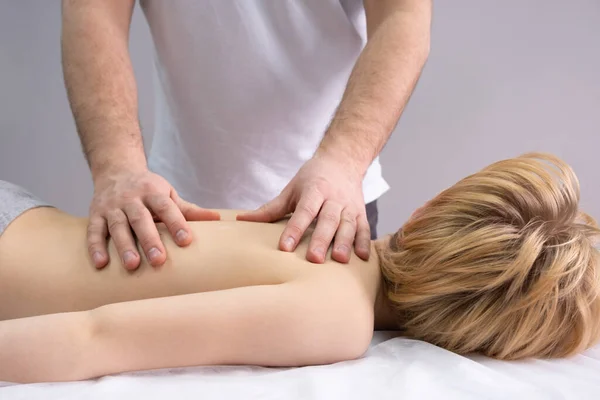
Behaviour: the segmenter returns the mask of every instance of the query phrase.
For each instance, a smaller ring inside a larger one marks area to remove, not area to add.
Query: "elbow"
[[[310,345],[302,346],[301,353],[297,355],[295,362],[290,365],[292,366],[321,365],[326,365],[359,359],[365,354],[369,347],[372,336],[372,329],[370,335],[364,335],[345,332],[339,332],[339,334],[332,334],[325,338],[323,334],[314,335],[309,341]]]
[[[337,349],[336,353],[331,355],[334,363],[339,362],[350,361],[359,359],[363,357],[367,351],[369,347],[371,340],[366,341],[364,340],[357,340],[352,343],[347,344],[341,348]]]
[[[95,350],[95,340],[94,333],[95,331],[93,313],[85,311],[78,314],[77,334],[74,337],[77,344],[76,348],[79,350],[74,360],[69,369],[68,374],[65,378],[66,381],[79,381],[94,378],[94,371],[95,367],[99,361],[99,355]]]
[[[323,342],[327,344],[323,350],[323,354],[327,354],[329,359],[329,363],[339,362],[353,360],[360,358],[365,354],[369,347],[373,337],[374,327],[374,320],[372,311],[368,310],[361,312],[356,309],[344,312],[345,317],[343,321],[337,321],[328,332],[327,337]]]
[[[344,274],[336,274],[337,284],[336,290],[330,290],[322,301],[318,301],[313,316],[324,315],[313,327],[319,327],[312,330],[313,339],[318,340],[323,344],[321,348],[322,354],[327,354],[328,363],[347,361],[361,358],[367,351],[372,341],[374,329],[374,308],[372,302],[353,278]]]
[[[354,327],[354,330],[350,333],[347,331],[342,334],[346,337],[343,344],[339,350],[338,348],[338,356],[340,361],[353,360],[361,358],[365,354],[369,347],[373,337],[373,324],[364,323],[362,326]]]
[[[68,376],[64,377],[66,381],[78,381],[90,379],[97,377],[101,375],[98,371],[102,370],[103,362],[105,355],[103,351],[99,348],[99,335],[101,323],[98,320],[96,311],[85,311],[79,313],[78,320],[79,320],[76,338],[77,343],[78,353],[76,358],[69,369]]]
[[[328,346],[320,352],[319,356],[321,359],[319,364],[330,364],[358,359],[364,356],[368,349],[371,342],[373,329],[371,329],[369,334],[342,333],[338,336],[330,341]]]

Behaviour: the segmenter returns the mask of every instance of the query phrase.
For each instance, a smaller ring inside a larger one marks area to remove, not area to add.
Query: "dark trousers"
[[[366,204],[366,211],[368,222],[370,227],[371,239],[374,240],[377,238],[377,233],[378,213],[377,200]]]

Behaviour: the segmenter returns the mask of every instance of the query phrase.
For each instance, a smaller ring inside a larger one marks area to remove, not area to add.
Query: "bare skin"
[[[159,215],[178,245],[185,246],[191,242],[188,221],[211,219],[204,209],[181,200],[169,183],[147,169],[138,117],[137,91],[128,46],[129,31],[135,0],[62,0],[62,58],[65,82],[71,107],[94,181],[94,196],[91,206],[87,241],[89,254],[98,268],[105,266],[116,254],[109,256],[104,242],[107,232],[114,238],[119,259],[124,268],[135,269],[140,265],[142,251],[153,266],[162,265],[169,255],[152,222],[152,213]],[[362,181],[368,167],[386,143],[408,101],[428,56],[432,0],[364,0],[368,41],[354,67],[339,107],[316,152],[278,196],[255,211],[239,216],[246,221],[272,222],[292,212],[286,227],[275,240],[283,251],[295,251],[311,222],[319,219],[313,237],[304,251],[307,260],[321,264],[327,259],[325,250],[333,243],[332,258],[343,263],[350,261],[352,251],[365,261],[370,257],[369,232],[362,189]],[[141,250],[135,246],[131,229],[142,242]]]
[[[132,370],[212,364],[305,365],[333,362],[360,356],[366,349],[374,328],[389,329],[393,326],[387,308],[378,298],[381,278],[376,256],[366,262],[355,256],[345,266],[329,259],[323,266],[308,262],[303,256],[308,240],[302,240],[296,253],[277,251],[277,239],[287,222],[268,224],[235,221],[235,211],[220,211],[222,220],[190,223],[195,240],[184,249],[175,244],[162,224],[157,225],[169,255],[163,267],[153,268],[144,258],[138,270],[128,271],[116,265],[97,270],[85,249],[87,219],[76,218],[52,208],[38,208],[27,212],[13,222],[0,238],[0,321],[0,356],[7,368],[0,367],[0,380],[24,382],[74,380]],[[117,254],[112,240],[108,247],[111,254]],[[171,348],[167,355],[160,349]]]
[[[362,182],[367,169],[383,148],[395,127],[413,91],[429,53],[432,0],[364,0],[368,41],[353,69],[338,109],[315,154],[300,170],[279,196],[253,212],[241,215],[239,219],[250,221],[271,222],[293,212],[291,219],[280,237],[279,248],[285,251],[293,251],[309,225],[317,217],[318,222],[311,239],[307,253],[307,259],[318,264],[327,258],[324,250],[333,242],[332,258],[340,262],[348,262],[353,246],[355,254],[366,260],[370,257],[370,234],[365,212]]]

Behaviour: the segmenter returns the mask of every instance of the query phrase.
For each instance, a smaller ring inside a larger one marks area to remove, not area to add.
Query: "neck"
[[[381,286],[378,292],[377,298],[376,298],[374,311],[375,315],[374,326],[375,330],[398,330],[399,328],[393,311],[389,303],[385,294],[382,289],[383,285],[379,285]]]
[[[383,283],[383,278],[381,274],[381,270],[379,267],[379,275],[380,277],[377,289],[377,293],[374,306],[374,312],[375,316],[374,325],[375,330],[398,330],[399,328],[394,313],[385,293],[385,286]],[[379,264],[379,258],[376,251],[375,253]],[[384,240],[389,239],[387,237],[379,240]],[[372,246],[375,248],[378,246]]]

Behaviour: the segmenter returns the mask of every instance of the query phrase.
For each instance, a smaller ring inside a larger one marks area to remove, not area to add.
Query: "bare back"
[[[295,253],[286,253],[276,249],[285,221],[274,224],[237,222],[233,211],[221,211],[222,221],[190,222],[195,239],[189,247],[181,248],[175,245],[165,227],[159,224],[159,231],[167,249],[168,259],[162,267],[154,268],[143,259],[139,268],[131,273],[120,266],[118,255],[113,245],[109,245],[111,263],[102,270],[97,270],[89,258],[86,247],[86,235],[87,219],[76,218],[53,208],[39,208],[30,210],[14,221],[0,238],[0,320],[60,312],[87,310],[106,304],[141,299],[220,290],[248,286],[276,284],[305,279],[335,279],[336,273],[354,274],[374,300],[380,275],[376,257],[372,256],[368,263],[353,255],[348,265],[339,264],[329,259],[325,264],[311,264],[303,258],[309,241],[303,239]]]

